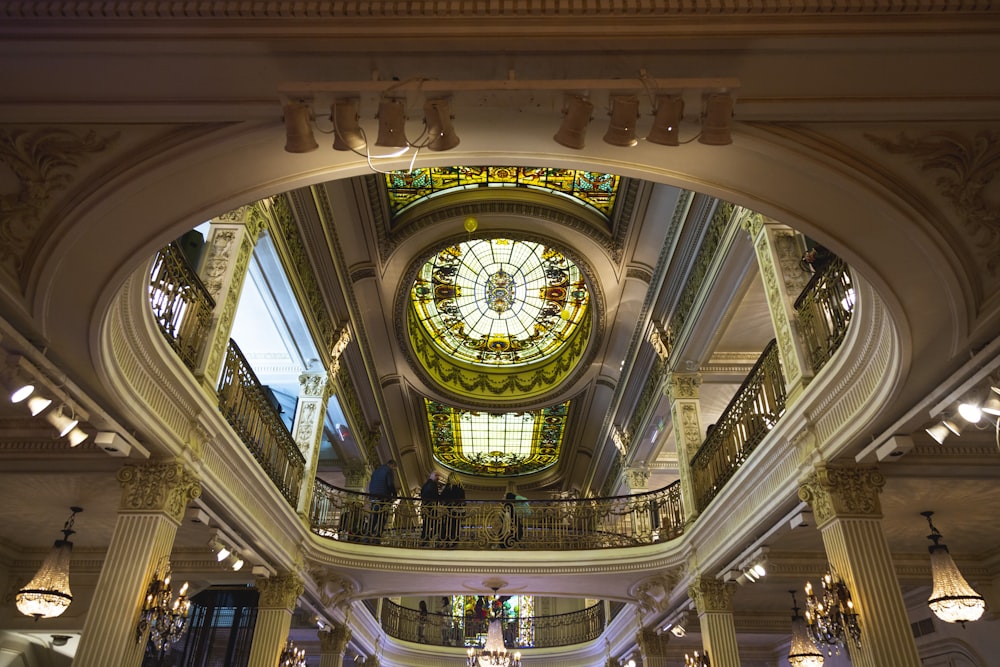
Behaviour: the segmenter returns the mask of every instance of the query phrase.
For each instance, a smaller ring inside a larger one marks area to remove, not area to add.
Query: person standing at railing
[[[373,471],[368,487],[368,494],[373,497],[371,501],[371,514],[369,518],[369,534],[373,543],[378,544],[395,500],[398,494],[395,479],[396,462],[390,459]]]
[[[441,494],[442,514],[444,515],[441,524],[441,540],[446,548],[455,548],[460,535],[462,521],[464,516],[464,509],[466,494],[463,483],[456,472],[450,472]]]
[[[505,548],[510,547],[521,541],[524,535],[524,529],[523,520],[529,517],[531,512],[527,498],[512,492],[508,492],[505,497],[504,510],[508,517],[510,528],[510,532],[501,543],[501,548]]]
[[[435,470],[431,470],[428,479],[421,488],[420,492],[422,525],[420,546],[428,546],[432,538],[439,535],[442,518],[438,508],[442,498],[439,473]]]
[[[452,619],[452,611],[450,599],[446,596],[442,596],[440,599],[439,609],[438,613],[440,618],[441,626],[441,645],[454,645]]]
[[[426,643],[425,630],[428,618],[428,608],[425,600],[420,600],[419,604],[418,625],[418,632],[417,643]]]

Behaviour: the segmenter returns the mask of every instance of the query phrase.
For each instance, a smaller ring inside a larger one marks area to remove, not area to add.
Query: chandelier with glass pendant
[[[951,556],[946,545],[939,543],[943,537],[931,521],[932,511],[921,512],[927,519],[932,534],[926,536],[934,543],[928,548],[930,552],[933,588],[928,604],[933,613],[943,621],[963,624],[978,620],[985,612],[985,600],[966,581]]]
[[[22,614],[34,617],[36,621],[40,618],[51,618],[61,615],[71,603],[73,598],[69,583],[69,568],[73,545],[69,538],[74,532],[73,527],[75,516],[84,510],[79,507],[71,507],[71,513],[62,530],[63,538],[55,541],[54,545],[35,575],[15,596],[16,607]]]
[[[517,651],[509,653],[504,643],[501,618],[494,618],[489,621],[486,640],[483,649],[469,648],[467,652],[467,667],[521,667],[521,653]]]
[[[788,658],[789,664],[793,667],[823,667],[825,659],[808,632],[805,619],[799,612],[800,608],[797,605],[795,590],[789,590],[793,600],[792,633]]]

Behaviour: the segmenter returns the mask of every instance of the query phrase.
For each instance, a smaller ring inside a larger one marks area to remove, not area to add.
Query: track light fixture
[[[303,101],[293,101],[284,105],[284,119],[286,130],[286,140],[285,151],[292,153],[306,153],[318,149],[310,123],[312,119],[312,113],[310,103]]]
[[[68,408],[65,404],[61,404],[58,408],[49,412],[45,415],[45,419],[58,431],[60,437],[66,436],[78,425],[79,421],[73,414],[68,415],[63,411]]]
[[[333,149],[340,151],[357,151],[364,148],[367,142],[364,134],[359,124],[358,98],[336,98],[331,107],[331,118],[333,123],[334,137]]]
[[[585,147],[585,135],[587,126],[590,122],[593,106],[591,102],[584,97],[576,95],[568,95],[565,102],[563,119],[559,129],[553,138],[558,143],[569,148],[578,150]]]
[[[77,426],[68,433],[66,437],[71,447],[76,447],[88,439],[89,435]]]
[[[459,145],[460,141],[452,126],[452,117],[450,109],[450,99],[445,98],[427,100],[424,106],[426,130],[428,139],[426,145],[429,150],[436,151],[444,151],[449,150]]]
[[[985,402],[982,407],[982,412],[992,416],[1000,416],[1000,387],[996,386],[992,386],[989,394]]]
[[[380,101],[377,117],[379,122],[378,133],[375,145],[382,147],[405,149],[410,146],[405,135],[405,105],[404,100],[397,98],[384,98]]]
[[[631,147],[637,145],[636,128],[639,112],[639,99],[634,95],[611,97],[610,125],[603,139],[606,143],[617,146]]]
[[[646,140],[652,143],[669,146],[679,146],[679,126],[683,117],[684,103],[683,98],[678,95],[663,95],[656,97],[656,107],[654,111],[654,122]]]
[[[52,404],[52,400],[46,397],[35,394],[28,399],[27,404],[29,411],[32,416],[37,416],[40,414]]]
[[[701,133],[698,140],[701,144],[710,145],[727,145],[732,143],[731,132],[733,113],[733,96],[728,93],[712,93],[705,96],[704,110]]]

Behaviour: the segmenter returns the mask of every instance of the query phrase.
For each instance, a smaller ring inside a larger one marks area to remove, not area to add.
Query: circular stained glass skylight
[[[418,319],[441,351],[460,361],[492,367],[530,364],[542,361],[557,353],[572,335],[588,312],[589,294],[581,270],[559,251],[540,243],[499,238],[471,240],[443,248],[422,266],[412,288],[411,297]]]

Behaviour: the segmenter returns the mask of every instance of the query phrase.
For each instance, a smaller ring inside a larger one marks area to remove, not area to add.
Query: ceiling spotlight
[[[684,626],[679,624],[676,624],[670,628],[670,632],[676,637],[680,638],[686,636],[686,630]]]
[[[970,423],[978,423],[982,417],[982,410],[976,403],[967,403],[963,402],[958,407],[958,412],[961,417]]]
[[[408,148],[409,144],[405,135],[405,108],[403,100],[395,98],[383,98],[380,103],[378,112],[379,128],[375,145],[380,147],[401,148]]]
[[[331,117],[334,128],[334,138],[333,149],[342,151],[362,149],[367,143],[364,134],[359,125],[358,98],[337,98],[331,107]]]
[[[304,153],[318,149],[310,123],[312,119],[311,106],[304,102],[289,102],[284,107],[284,118],[286,129],[286,152],[295,153]]]
[[[243,567],[245,563],[243,559],[239,555],[235,555],[235,557],[232,563],[231,567],[233,571],[240,571]]]
[[[42,396],[36,395],[27,400],[27,404],[29,411],[32,416],[37,416],[52,404],[52,400]]]
[[[78,425],[79,420],[72,416],[64,414],[65,404],[62,404],[58,409],[51,411],[45,415],[45,419],[58,431],[60,437],[66,436]]]
[[[661,145],[674,146],[679,145],[679,126],[683,116],[684,102],[682,97],[675,95],[667,95],[663,96],[657,96],[655,114],[653,125],[645,140]]]
[[[940,422],[924,430],[938,443],[943,445],[945,440],[953,433],[943,422]]]
[[[941,422],[948,430],[956,436],[960,436],[962,432],[967,424],[967,421],[962,418],[958,419],[952,418],[950,419],[946,419]]]
[[[89,436],[88,434],[78,427],[74,427],[66,436],[71,447],[76,447],[85,441]]]
[[[582,149],[585,145],[585,135],[587,126],[591,119],[591,114],[593,107],[592,103],[584,97],[571,95],[566,98],[563,118],[560,128],[554,136],[554,140],[561,145],[574,149]]]
[[[33,383],[26,381],[15,381],[15,387],[10,396],[11,403],[19,403],[31,396],[35,388]]]
[[[224,545],[219,544],[217,552],[217,561],[221,562],[227,558],[231,553],[229,549]]]
[[[450,111],[450,100],[445,98],[427,100],[424,105],[425,121],[428,137],[427,149],[435,151],[445,151],[456,147],[460,142],[459,138],[453,129],[452,122],[453,117]]]
[[[705,108],[699,142],[706,145],[727,145],[732,143],[731,130],[734,103],[731,95],[727,93],[713,93],[708,95],[705,100]]]
[[[612,145],[629,147],[637,145],[636,129],[639,101],[635,95],[629,96],[612,96],[611,120],[607,131],[603,138],[605,142]]]
[[[1000,389],[993,387],[992,390],[996,393],[991,393],[986,400],[981,409],[983,413],[995,416],[1000,416]]]

